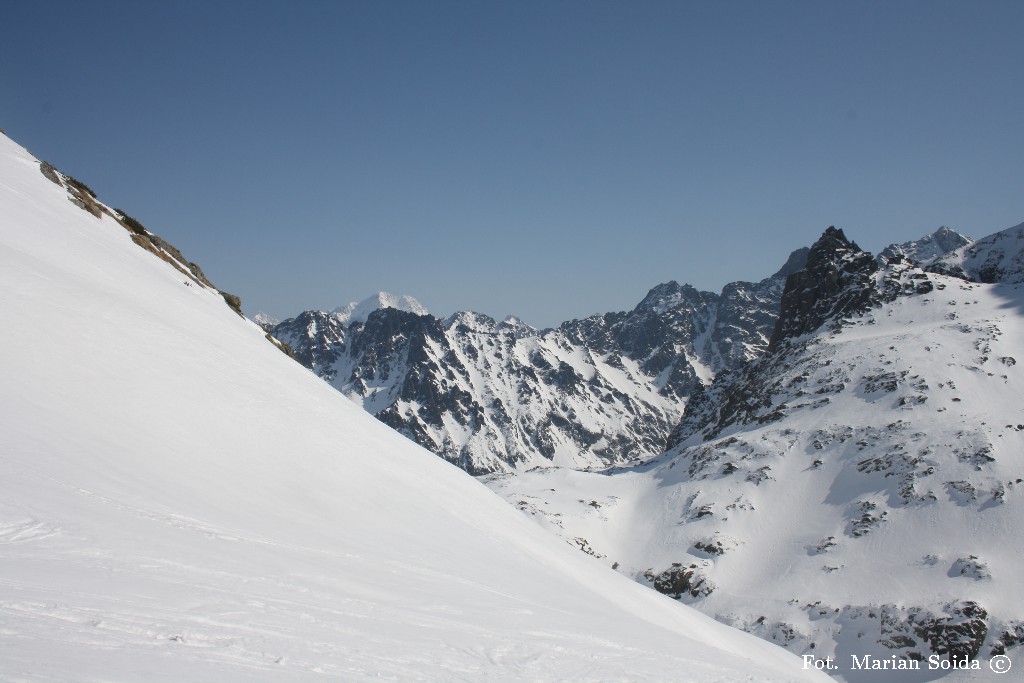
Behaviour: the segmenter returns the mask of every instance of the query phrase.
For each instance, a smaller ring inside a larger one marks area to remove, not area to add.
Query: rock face
[[[272,328],[273,335],[290,345],[301,362],[377,417],[430,450],[474,474],[553,464],[581,468],[626,463],[662,452],[689,396],[719,373],[763,354],[775,322],[786,276],[806,259],[806,250],[798,250],[780,272],[757,283],[731,282],[719,295],[672,282],[655,286],[633,310],[565,322],[556,329],[539,331],[513,318],[500,322],[484,315],[464,311],[442,319],[420,310],[413,299],[380,295],[330,313],[309,310]]]
[[[827,320],[858,311],[869,305],[873,290],[870,286],[872,277],[879,267],[873,257],[848,240],[840,229],[829,227],[809,251],[805,268],[788,276],[781,303],[781,312],[771,339],[776,346],[782,339],[795,337],[815,331]]]

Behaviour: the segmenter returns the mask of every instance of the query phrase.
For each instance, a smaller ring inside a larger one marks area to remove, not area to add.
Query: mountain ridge
[[[757,283],[730,282],[719,295],[669,281],[655,287],[630,311],[602,314],[565,322],[556,328],[539,331],[514,318],[499,322],[481,313],[459,312],[442,319],[427,314],[384,308],[369,314],[364,321],[348,321],[310,310],[274,326],[273,335],[289,343],[306,366],[389,425],[441,456],[474,474],[553,464],[580,467],[600,467],[642,459],[660,452],[680,416],[683,403],[696,386],[711,381],[715,373],[757,356],[766,345],[787,271],[802,264],[807,249],[797,250],[778,273]]]

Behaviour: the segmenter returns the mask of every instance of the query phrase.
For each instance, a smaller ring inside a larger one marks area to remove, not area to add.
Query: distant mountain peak
[[[890,260],[899,256],[905,257],[922,267],[926,267],[943,258],[951,252],[974,243],[972,239],[947,226],[942,226],[934,232],[919,239],[897,244],[890,245],[880,252],[880,256]]]
[[[268,331],[279,323],[280,320],[262,311],[255,313],[252,319],[256,324],[267,331]]]
[[[333,309],[330,313],[342,323],[365,322],[371,313],[382,308],[392,308],[422,315],[428,314],[428,310],[415,298],[409,295],[395,295],[388,292],[380,291],[359,302],[352,302],[344,306]]]
[[[641,302],[634,308],[635,312],[648,311],[660,315],[683,306],[692,307],[699,304],[702,299],[713,295],[707,292],[702,292],[688,284],[680,284],[674,280],[660,284],[652,288]]]
[[[926,265],[928,270],[986,283],[995,283],[1018,284],[1024,282],[1024,222],[976,241],[970,241],[957,247],[938,257]]]

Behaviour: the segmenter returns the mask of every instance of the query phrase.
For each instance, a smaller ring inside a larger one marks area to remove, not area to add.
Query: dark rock
[[[221,291],[220,294],[230,308],[236,312],[240,316],[244,317],[241,307],[241,299],[236,295]]]
[[[681,600],[685,597],[696,599],[708,596],[715,590],[715,586],[704,576],[700,568],[695,563],[685,566],[681,563],[675,563],[668,569],[655,574],[652,569],[645,571],[643,575],[655,590],[677,600]]]
[[[871,306],[874,289],[871,277],[879,268],[875,259],[846,238],[842,230],[830,226],[809,251],[805,268],[788,276],[782,297],[779,317],[771,337],[770,347],[778,345],[783,339],[793,338],[815,331],[828,320],[864,311]]]
[[[43,175],[52,182],[59,186],[63,186],[55,168],[49,163],[43,160],[40,164],[40,170]]]
[[[933,653],[950,657],[975,659],[980,651],[988,632],[987,611],[974,601],[965,600],[948,604],[944,610],[948,616],[936,616],[929,613],[912,615],[911,620],[913,631],[917,636],[929,644]]]

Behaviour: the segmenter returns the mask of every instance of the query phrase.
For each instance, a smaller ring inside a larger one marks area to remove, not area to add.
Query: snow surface
[[[483,681],[632,681],[823,680],[788,652],[711,620],[618,575],[539,529],[469,476],[391,431],[265,341],[261,330],[229,309],[214,291],[185,283],[181,274],[132,242],[127,232],[107,216],[99,220],[67,201],[65,191],[39,173],[38,160],[0,134],[0,310],[11,327],[0,341],[0,464],[0,679],[7,681]]]

